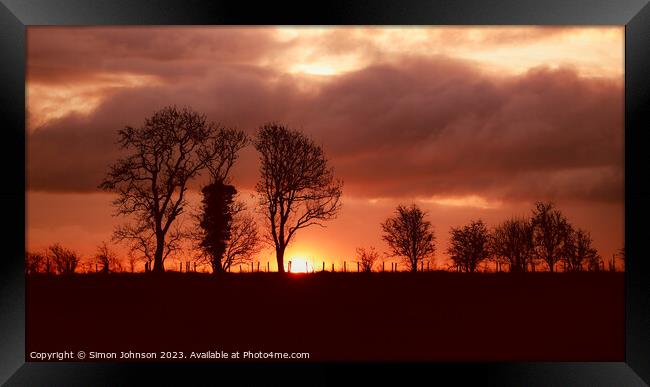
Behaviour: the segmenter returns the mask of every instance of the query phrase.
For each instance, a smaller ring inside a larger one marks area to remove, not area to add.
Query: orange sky
[[[491,226],[512,215],[529,215],[534,200],[553,200],[575,225],[590,231],[602,256],[607,259],[623,245],[623,28],[497,27],[316,28],[154,27],[28,27],[27,105],[28,128],[27,248],[36,251],[56,241],[75,249],[88,258],[122,219],[111,217],[110,195],[95,190],[107,167],[117,156],[114,144],[117,130],[126,125],[138,125],[155,110],[167,104],[189,105],[208,114],[209,119],[253,132],[258,125],[273,119],[301,129],[323,146],[338,176],[344,180],[343,210],[327,227],[302,230],[288,250],[289,259],[332,262],[353,261],[355,248],[373,246],[384,252],[379,225],[401,203],[416,203],[427,210],[439,241],[434,266],[445,266],[448,229],[480,217]],[[234,183],[252,206],[251,191],[257,177],[257,159],[253,149],[246,149],[234,171]],[[273,255],[267,250],[259,256],[263,266]]]

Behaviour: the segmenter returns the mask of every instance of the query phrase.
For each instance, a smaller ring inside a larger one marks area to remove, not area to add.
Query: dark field
[[[216,279],[204,274],[168,273],[160,277],[137,275],[80,275],[73,277],[31,277],[27,279],[27,361],[31,351],[101,351],[106,352],[183,351],[187,357],[191,351],[232,351],[310,352],[310,361],[382,360],[543,361],[624,361],[624,273],[577,273],[475,274],[428,272],[424,273],[330,273],[278,275],[274,273],[232,274]]]

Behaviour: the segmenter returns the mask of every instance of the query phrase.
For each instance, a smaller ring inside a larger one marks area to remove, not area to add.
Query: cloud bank
[[[172,28],[118,29],[117,28],[35,29],[28,32],[28,185],[30,190],[52,192],[95,192],[109,164],[119,156],[115,132],[126,125],[139,125],[157,109],[170,104],[190,106],[224,125],[240,127],[251,134],[264,122],[281,121],[305,132],[323,146],[337,173],[345,182],[345,194],[363,198],[416,198],[479,196],[491,201],[529,201],[543,198],[587,202],[623,202],[623,90],[621,77],[587,75],[571,63],[560,67],[543,62],[517,73],[497,71],[479,61],[451,55],[409,50],[383,54],[378,31],[329,30],[322,33],[285,34],[263,28],[184,29],[176,31]],[[572,31],[540,28],[520,32],[502,29],[486,35],[452,34],[447,29],[432,35],[430,41],[463,47],[524,45],[564,36]],[[241,189],[252,189],[257,177],[257,157],[252,149],[246,149],[234,173]],[[300,60],[316,69],[320,58],[338,58],[344,65],[326,77],[293,70],[291,59]],[[345,65],[347,56],[365,56],[349,66]]]

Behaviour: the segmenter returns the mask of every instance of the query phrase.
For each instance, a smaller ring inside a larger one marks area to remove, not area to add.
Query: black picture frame
[[[10,385],[122,385],[151,383],[191,385],[189,380],[204,377],[207,384],[217,383],[227,376],[249,384],[254,377],[263,384],[287,384],[293,381],[303,384],[323,384],[374,380],[408,382],[446,380],[492,385],[562,386],[632,386],[650,384],[650,259],[643,255],[643,244],[649,230],[646,219],[650,219],[650,185],[644,170],[650,155],[645,146],[649,145],[650,115],[650,16],[649,0],[574,0],[569,2],[558,0],[510,0],[495,2],[475,0],[451,1],[399,1],[292,3],[267,2],[259,5],[242,2],[187,0],[113,0],[0,0],[0,116],[2,120],[3,138],[0,158],[4,177],[0,185],[5,231],[2,236],[5,252],[0,260],[0,381]],[[25,363],[25,291],[24,268],[25,234],[25,101],[26,27],[32,25],[149,25],[201,25],[226,24],[269,25],[429,25],[625,25],[625,234],[626,260],[626,349],[624,362],[614,363],[447,363],[386,365],[370,364],[237,364],[141,364]],[[329,371],[343,371],[346,376],[333,374]]]

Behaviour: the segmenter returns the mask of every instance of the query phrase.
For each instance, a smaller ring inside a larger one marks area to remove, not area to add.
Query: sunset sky
[[[116,131],[127,125],[138,126],[155,111],[166,105],[190,106],[220,124],[237,127],[251,134],[263,123],[276,120],[303,131],[322,146],[336,173],[344,182],[341,213],[323,228],[303,229],[288,249],[286,260],[311,260],[316,265],[356,261],[355,248],[374,246],[381,252],[388,251],[381,239],[380,223],[392,214],[397,205],[415,203],[427,210],[437,236],[436,267],[446,267],[449,229],[481,217],[490,227],[511,216],[529,216],[535,200],[553,200],[574,225],[591,232],[595,246],[607,261],[624,243],[623,27],[572,28],[548,27],[281,27],[28,27],[27,80],[27,248],[33,252],[57,241],[90,259],[100,241],[109,241],[114,226],[125,220],[112,216],[111,195],[96,190],[109,165],[117,159]],[[244,149],[231,177],[242,197],[253,208],[252,190],[259,174],[257,156],[252,146]],[[259,254],[262,265],[275,259],[269,249]],[[195,204],[200,197],[195,190],[190,197]]]

